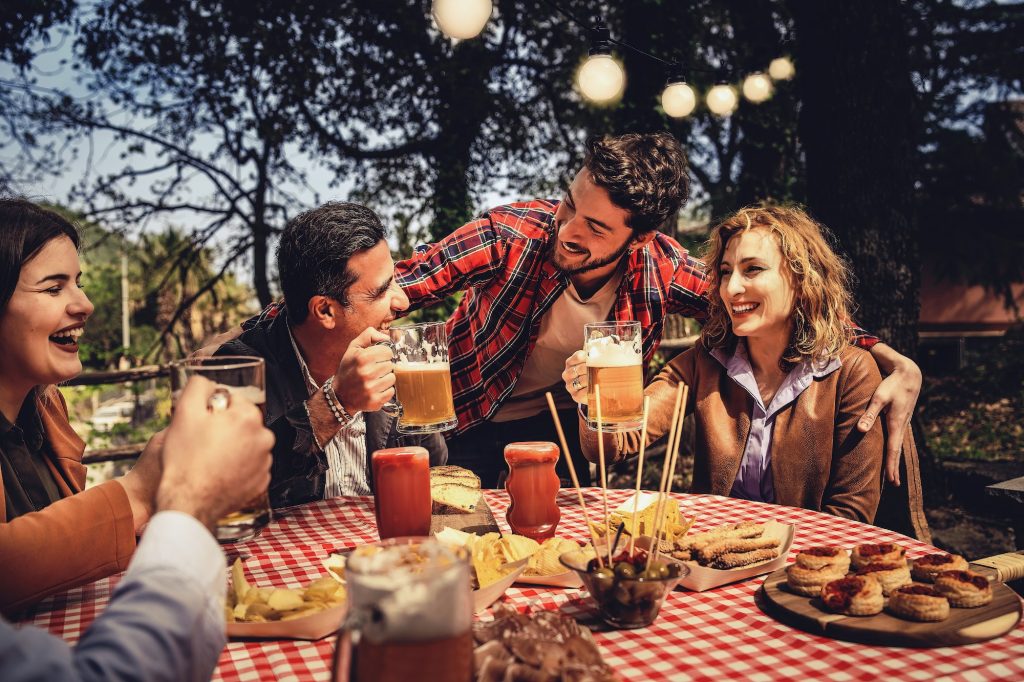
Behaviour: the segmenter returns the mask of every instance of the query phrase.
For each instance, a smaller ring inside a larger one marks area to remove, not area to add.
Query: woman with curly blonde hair
[[[677,384],[689,385],[688,412],[696,418],[696,447],[692,490],[818,510],[871,523],[879,502],[884,437],[878,423],[864,434],[856,426],[881,378],[869,352],[851,346],[849,270],[829,246],[824,229],[799,208],[755,207],[741,210],[714,228],[704,258],[711,282],[709,293],[710,313],[698,345],[673,359],[645,390],[651,401],[647,441],[652,442],[668,432]],[[639,450],[639,432],[606,436],[606,453],[616,460]],[[596,433],[581,428],[583,451],[593,462],[597,448]],[[579,389],[565,385],[579,403],[586,400],[586,383]],[[576,363],[576,355],[567,362],[567,373]]]

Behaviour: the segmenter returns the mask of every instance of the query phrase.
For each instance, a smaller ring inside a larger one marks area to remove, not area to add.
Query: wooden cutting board
[[[491,532],[501,532],[490,509],[487,504],[485,498],[482,494],[475,512],[471,513],[439,514],[433,514],[430,531],[432,535],[448,527],[479,535]]]
[[[785,568],[771,574],[767,577],[757,595],[757,603],[766,613],[787,624],[819,635],[866,644],[887,646],[930,647],[955,646],[985,641],[1004,635],[1015,627],[1021,618],[1021,598],[1001,582],[993,581],[993,601],[985,606],[971,609],[951,608],[949,618],[939,623],[920,623],[895,617],[886,611],[874,616],[856,617],[834,614],[826,611],[818,598],[808,598],[788,591]],[[995,572],[972,564],[971,569],[991,577]]]

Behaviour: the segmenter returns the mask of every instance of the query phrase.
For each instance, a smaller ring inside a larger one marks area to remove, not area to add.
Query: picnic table
[[[593,634],[604,658],[624,680],[818,679],[837,680],[991,680],[1024,679],[1024,626],[990,642],[957,647],[921,649],[869,646],[813,635],[785,625],[762,612],[754,597],[764,578],[760,577],[698,593],[677,590],[669,595],[654,625],[639,630],[597,631]],[[377,540],[372,497],[330,499],[290,510],[275,519],[259,538],[228,548],[229,561],[241,554],[252,583],[261,586],[300,587],[323,574],[322,560],[335,551]],[[933,547],[891,531],[813,511],[707,495],[674,494],[685,516],[697,515],[694,532],[729,522],[774,520],[797,525],[793,553],[812,545],[830,544],[849,547],[861,543],[897,542],[907,548],[908,559],[938,551]],[[214,675],[215,680],[239,681],[281,679],[304,681],[330,679],[335,637],[314,641],[238,641],[227,644]],[[120,576],[114,576],[49,599],[34,609],[26,619],[73,643],[104,608]],[[585,590],[513,585],[505,595],[505,602],[520,608],[563,609],[570,613],[588,612],[591,607]],[[559,491],[562,516],[557,535],[582,541],[588,537],[574,490]],[[504,532],[508,497],[504,490],[487,490],[483,494]],[[599,509],[600,490],[584,489],[588,509]],[[615,507],[629,497],[631,490],[610,490],[609,503]]]

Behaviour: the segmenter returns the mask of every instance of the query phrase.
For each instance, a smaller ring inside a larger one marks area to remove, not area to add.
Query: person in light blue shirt
[[[74,647],[36,627],[17,628],[0,618],[0,678],[6,682],[25,682],[31,680],[134,680],[179,682],[210,679],[226,640],[223,607],[225,589],[224,554],[211,534],[217,519],[265,491],[269,482],[273,434],[263,426],[261,410],[238,396],[231,397],[225,409],[215,411],[208,407],[216,389],[208,379],[193,377],[180,398],[162,450],[163,472],[154,503],[158,513],[152,518],[124,576],[113,593],[110,603]]]

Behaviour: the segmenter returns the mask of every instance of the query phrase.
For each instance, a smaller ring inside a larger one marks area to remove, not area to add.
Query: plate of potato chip
[[[250,584],[246,578],[241,560],[237,558],[232,567],[232,583],[227,593],[225,612],[227,635],[232,638],[278,638],[312,640],[320,639],[337,631],[344,620],[347,610],[347,594],[345,586],[330,575],[321,576],[301,589],[258,587]]]

